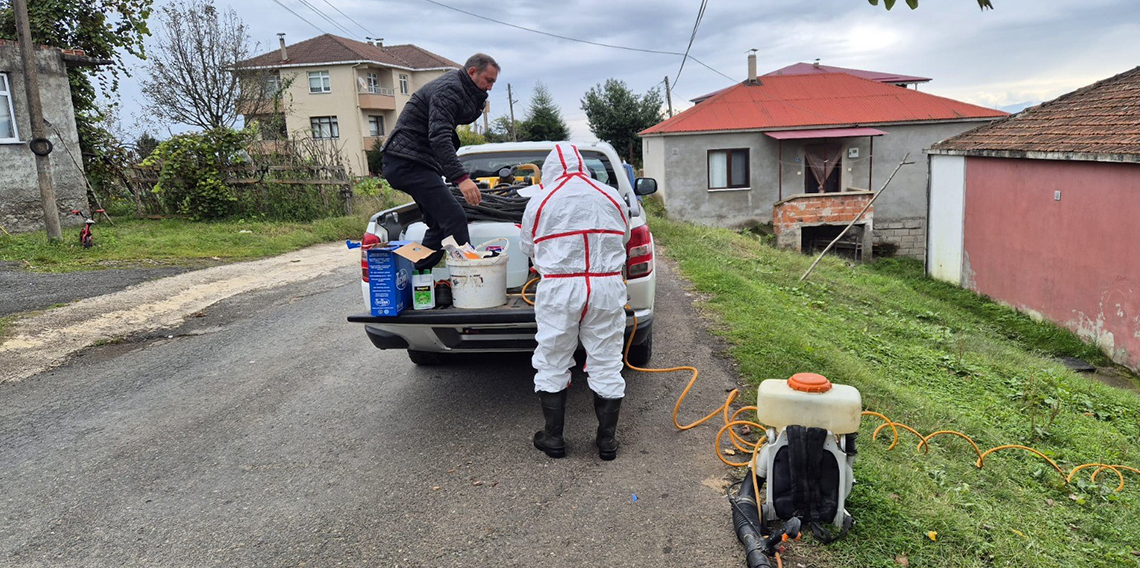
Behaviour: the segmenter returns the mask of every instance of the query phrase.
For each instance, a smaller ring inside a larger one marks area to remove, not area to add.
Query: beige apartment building
[[[411,44],[386,46],[325,34],[289,46],[281,36],[279,49],[239,63],[236,68],[257,71],[268,92],[281,91],[279,114],[269,114],[264,103],[259,110],[248,105],[241,109],[246,123],[259,122],[263,124],[262,138],[268,142],[307,137],[338,150],[353,175],[368,175],[366,152],[378,141],[382,143],[411,95],[423,85],[449,71],[461,68],[460,64]]]

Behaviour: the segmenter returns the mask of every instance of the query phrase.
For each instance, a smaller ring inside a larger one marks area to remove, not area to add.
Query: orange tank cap
[[[797,373],[787,380],[787,384],[791,389],[802,392],[815,393],[821,393],[829,391],[833,386],[828,379],[821,375],[813,373]]]

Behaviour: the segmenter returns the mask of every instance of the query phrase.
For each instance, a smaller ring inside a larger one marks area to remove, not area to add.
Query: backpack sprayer
[[[844,507],[854,482],[853,465],[857,453],[855,441],[861,418],[861,395],[855,387],[833,384],[820,374],[799,373],[786,380],[764,380],[758,390],[757,413],[759,422],[767,426],[766,439],[770,441],[758,452],[736,496],[728,495],[733,511],[733,525],[739,540],[744,545],[749,568],[769,567],[768,557],[782,552],[783,541],[800,539],[802,526],[806,523],[817,540],[827,544],[844,536],[855,520]],[[776,519],[786,521],[782,529],[771,532],[765,527]],[[835,536],[824,524],[833,524],[841,529]],[[758,506],[757,498],[762,488],[765,492],[762,506]]]

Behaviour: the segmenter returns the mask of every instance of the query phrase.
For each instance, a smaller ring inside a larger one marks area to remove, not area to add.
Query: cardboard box
[[[366,254],[369,282],[369,303],[372,316],[396,316],[412,305],[412,277],[415,262],[429,256],[434,251],[412,241],[394,241],[376,245],[367,250]]]

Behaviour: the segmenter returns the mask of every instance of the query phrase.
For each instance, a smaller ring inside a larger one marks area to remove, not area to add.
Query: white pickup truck
[[[365,313],[348,317],[348,321],[364,324],[367,336],[378,349],[406,349],[412,362],[421,366],[446,363],[450,354],[484,352],[532,352],[537,345],[534,338],[536,327],[533,307],[524,301],[520,293],[527,276],[526,260],[517,249],[508,249],[508,300],[505,306],[485,309],[438,308],[427,310],[408,309],[393,317],[373,316],[368,309],[367,267],[362,268],[362,285],[365,301]],[[632,332],[636,315],[637,328],[628,362],[645,367],[652,355],[652,334],[656,271],[653,239],[637,196],[651,194],[657,190],[656,181],[650,178],[632,179],[614,149],[607,143],[577,144],[593,177],[617,189],[625,201],[631,226],[631,238],[627,245],[627,260],[624,272],[628,288],[626,341]],[[503,168],[517,168],[525,163],[540,167],[556,142],[524,142],[465,146],[458,151],[459,159],[473,179],[496,177]],[[361,243],[365,246],[396,240],[420,240],[426,230],[420,210],[413,202],[372,215]],[[517,245],[520,229],[518,223],[472,220],[469,224],[474,245],[500,236]]]

